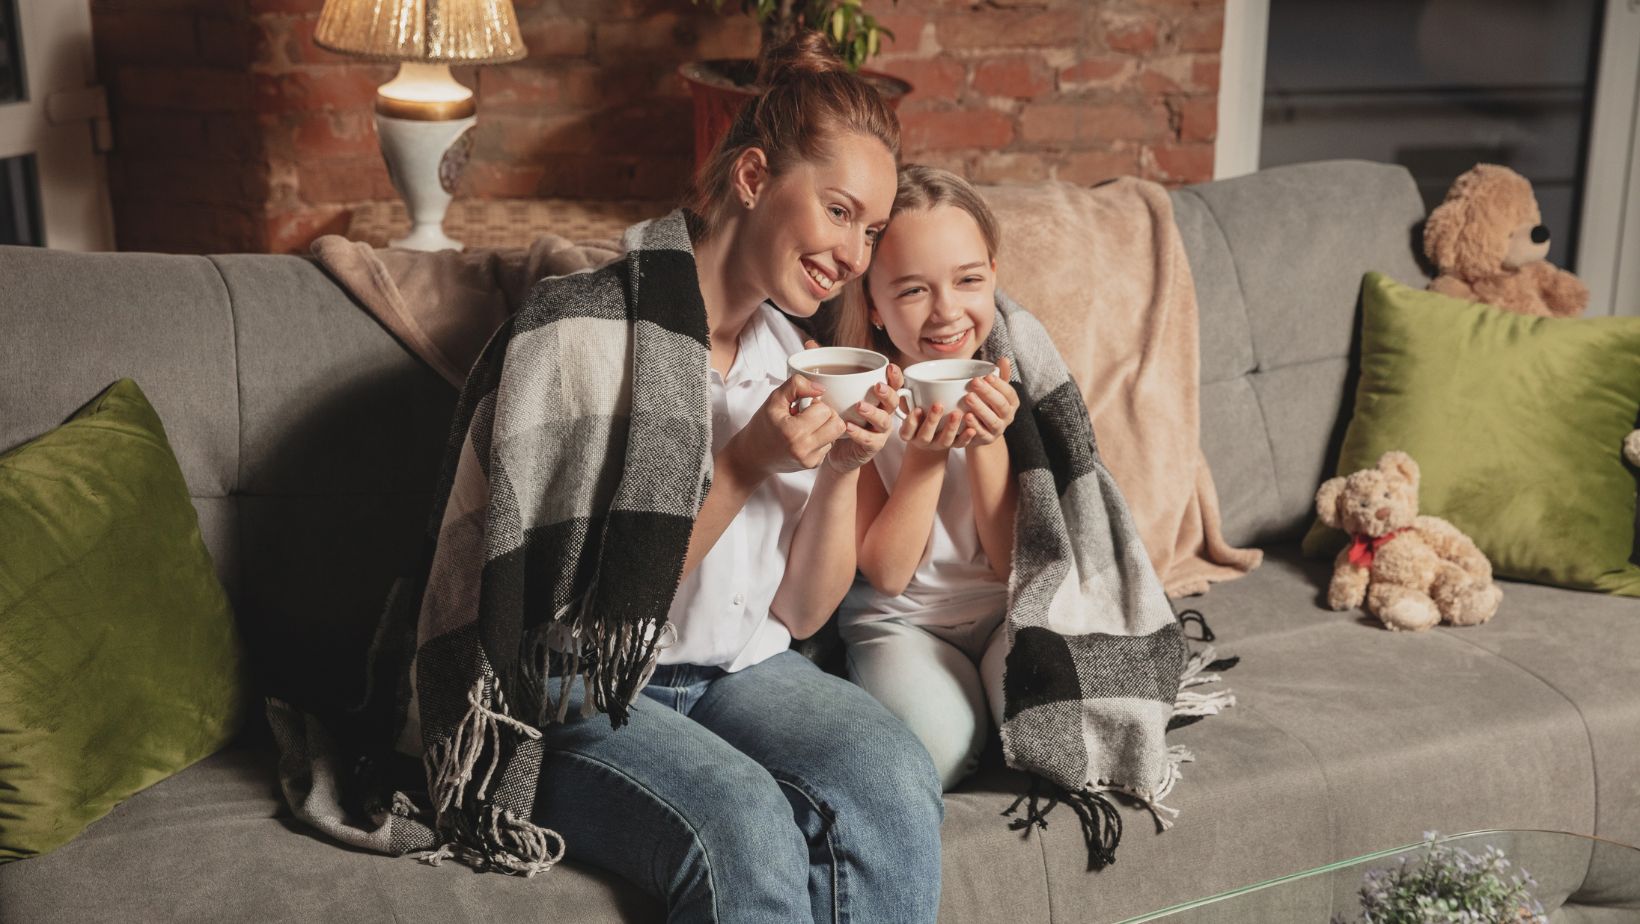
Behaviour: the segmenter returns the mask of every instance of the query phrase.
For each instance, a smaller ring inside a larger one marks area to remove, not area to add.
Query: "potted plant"
[[[1540,903],[1530,893],[1537,885],[1524,870],[1514,869],[1499,849],[1489,845],[1481,856],[1439,842],[1437,834],[1428,832],[1421,858],[1403,857],[1396,868],[1369,871],[1360,892],[1362,924],[1434,924],[1476,922],[1491,924],[1546,924],[1547,918]],[[1332,924],[1347,924],[1342,915],[1335,916]]]
[[[760,25],[762,48],[775,47],[803,29],[817,29],[827,36],[841,59],[876,87],[892,108],[913,88],[907,81],[860,67],[879,52],[882,39],[895,37],[864,9],[862,0],[690,0],[696,5],[708,2],[716,12],[722,12],[727,4],[736,4],[741,13],[752,16]],[[694,102],[696,166],[702,164],[743,106],[758,93],[756,60],[749,59],[712,59],[684,64],[678,71],[688,85]]]

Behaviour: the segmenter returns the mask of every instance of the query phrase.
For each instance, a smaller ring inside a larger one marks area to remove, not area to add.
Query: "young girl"
[[[947,790],[973,771],[987,738],[987,713],[1001,727],[1002,678],[1007,646],[1004,616],[1014,537],[1016,484],[1003,434],[1019,407],[1007,357],[983,356],[982,349],[994,325],[998,225],[975,189],[962,178],[943,170],[909,164],[901,169],[890,223],[878,239],[870,271],[848,290],[838,328],[838,342],[877,349],[903,368],[927,360],[977,357],[997,362],[998,373],[970,381],[959,406],[914,409],[857,481],[858,566],[869,584],[857,585],[844,606],[840,631],[848,645],[849,675],[902,719],[925,745]]]

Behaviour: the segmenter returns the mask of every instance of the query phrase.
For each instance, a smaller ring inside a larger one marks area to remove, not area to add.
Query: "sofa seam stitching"
[[[1238,702],[1237,711],[1254,717],[1296,744],[1308,755],[1321,780],[1325,802],[1327,822],[1328,863],[1338,860],[1338,826],[1335,811],[1335,799],[1336,791],[1324,763],[1308,742],[1257,709]]]
[[[235,437],[233,477],[224,498],[232,500],[241,484],[244,453],[244,422],[240,331],[233,289],[226,278],[217,256],[208,254],[206,258],[216,274],[224,291],[233,346],[235,397]],[[236,613],[247,599],[248,589],[243,567],[245,548],[243,521],[235,501],[231,510],[233,542],[233,579],[238,593],[230,594],[230,599],[237,597]]]
[[[1521,663],[1500,653],[1487,649],[1449,629],[1442,629],[1441,634],[1514,667],[1532,678],[1571,707],[1577,715],[1584,732],[1588,750],[1591,779],[1591,810],[1592,822],[1596,830],[1589,833],[1598,836],[1599,818],[1599,768],[1596,760],[1595,747],[1589,722],[1580,704],[1540,674]],[[1579,890],[1586,884],[1589,871],[1586,867],[1583,881],[1579,885]],[[1591,854],[1590,865],[1592,869],[1593,859]]]
[[[1192,192],[1213,219],[1214,230],[1218,233],[1230,258],[1230,264],[1235,278],[1249,345],[1253,355],[1253,368],[1239,378],[1246,380],[1261,418],[1270,468],[1274,504],[1273,519],[1279,523],[1283,497],[1280,488],[1281,481],[1270,423],[1270,419],[1258,390],[1249,377],[1263,371],[1263,362],[1247,306],[1248,302],[1240,268],[1221,219],[1210,201],[1198,192]],[[1198,379],[1198,392],[1202,385]],[[1200,320],[1198,316],[1198,337]],[[1198,378],[1200,373],[1198,359]]]
[[[232,289],[215,255],[206,257],[215,271],[225,293],[233,345],[236,426],[235,431],[235,452],[233,482],[228,491],[228,497],[237,492],[241,482],[243,462],[243,434],[244,424],[240,332]]]
[[[1212,219],[1214,228],[1224,245],[1225,251],[1230,257],[1230,264],[1236,281],[1242,317],[1246,327],[1248,347],[1252,353],[1253,365],[1244,375],[1263,371],[1263,360],[1256,341],[1254,329],[1248,309],[1248,301],[1242,276],[1235,252],[1225,231],[1222,220],[1210,201],[1196,190],[1183,190],[1199,201]]]

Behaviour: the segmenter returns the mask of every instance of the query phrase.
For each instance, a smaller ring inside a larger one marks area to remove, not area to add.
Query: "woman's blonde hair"
[[[896,194],[886,235],[893,222],[893,217],[907,211],[924,210],[947,205],[963,210],[973,218],[985,242],[989,259],[995,260],[1000,248],[1000,226],[976,188],[965,178],[946,170],[918,164],[906,164],[899,169]],[[841,297],[834,338],[838,345],[871,349],[892,357],[897,350],[885,330],[873,327],[870,320],[871,301],[868,272],[847,285]]]
[[[696,175],[684,201],[692,237],[698,242],[713,236],[734,204],[733,166],[748,148],[763,150],[771,173],[777,176],[797,163],[826,161],[832,139],[847,132],[876,137],[897,160],[900,152],[900,126],[896,116],[872,86],[846,67],[820,32],[807,30],[768,52],[760,61],[758,83],[765,89],[741,109],[731,126]]]

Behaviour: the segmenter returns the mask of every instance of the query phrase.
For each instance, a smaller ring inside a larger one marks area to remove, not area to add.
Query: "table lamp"
[[[471,146],[477,106],[471,90],[452,79],[449,64],[503,63],[524,57],[525,49],[510,0],[326,0],[315,32],[314,43],[330,51],[375,60],[401,62],[397,76],[378,89],[374,109],[379,142],[394,186],[405,202],[413,225],[407,237],[390,242],[393,246],[421,250],[461,249],[462,244],[443,233],[442,221]]]

